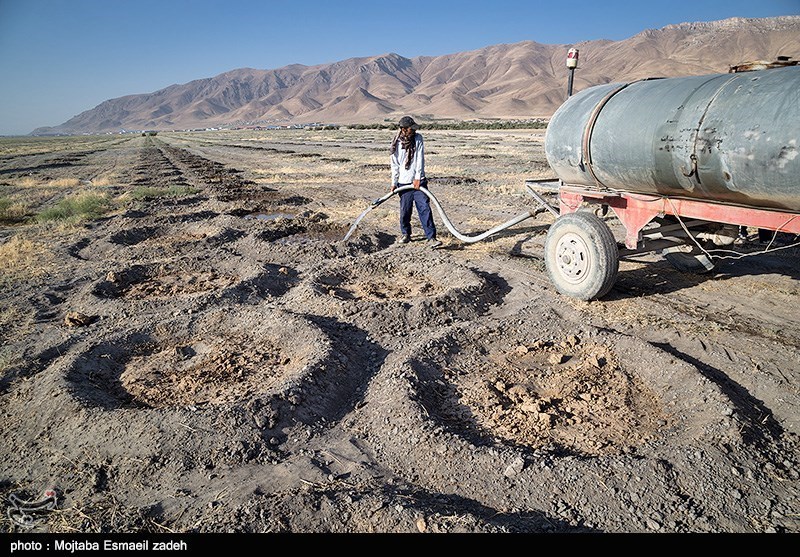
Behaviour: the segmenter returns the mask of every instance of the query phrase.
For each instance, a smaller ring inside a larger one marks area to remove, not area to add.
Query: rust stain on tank
[[[779,56],[776,60],[771,62],[767,61],[752,61],[734,65],[729,67],[729,73],[737,73],[739,72],[754,71],[789,66],[793,66],[798,64],[798,61],[791,61],[791,58],[786,56]]]

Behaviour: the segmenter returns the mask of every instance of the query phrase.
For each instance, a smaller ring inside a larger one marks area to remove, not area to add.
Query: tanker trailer
[[[733,66],[730,73],[674,78],[655,78],[594,86],[569,97],[551,118],[544,138],[547,161],[557,176],[559,215],[549,229],[545,244],[545,261],[549,278],[560,293],[585,300],[603,297],[616,281],[620,257],[633,253],[660,252],[680,271],[707,272],[715,268],[713,246],[733,244],[739,225],[800,235],[800,66],[790,63],[753,71],[735,71]],[[603,218],[610,208],[625,228],[624,246],[617,241]]]

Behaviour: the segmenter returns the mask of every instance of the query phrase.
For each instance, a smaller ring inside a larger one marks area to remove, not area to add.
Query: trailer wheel
[[[545,260],[547,272],[550,279],[560,293],[583,300],[590,300],[602,297],[610,290],[616,279],[619,267],[619,252],[615,238],[606,224],[594,214],[589,212],[577,212],[560,215],[549,228],[545,244]]]
[[[667,261],[677,270],[685,273],[702,274],[707,273],[713,270],[715,266],[711,259],[701,250],[695,245],[685,244],[664,249],[662,253]]]

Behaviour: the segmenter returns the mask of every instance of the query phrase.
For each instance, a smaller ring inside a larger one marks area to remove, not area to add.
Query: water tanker
[[[613,83],[592,87],[569,97],[551,118],[545,137],[545,150],[548,162],[558,177],[560,215],[549,230],[544,252],[549,277],[561,293],[583,299],[599,298],[608,292],[616,277],[620,254],[661,250],[670,262],[682,271],[706,272],[714,267],[714,255],[708,247],[733,243],[740,226],[800,234],[800,65],[783,62],[764,69],[700,76],[646,79],[629,83]],[[610,207],[625,227],[625,246],[622,251],[602,218]],[[586,205],[598,205],[600,210],[586,211]]]
[[[655,79],[595,86],[570,97],[554,114],[548,126],[545,139],[546,156],[552,169],[566,183],[608,189],[686,197],[755,207],[800,211],[800,65],[757,71],[693,77]]]

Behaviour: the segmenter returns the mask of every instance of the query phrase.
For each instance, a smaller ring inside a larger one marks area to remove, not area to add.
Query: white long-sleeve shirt
[[[422,136],[417,132],[415,135],[415,149],[414,156],[408,169],[405,167],[407,151],[402,147],[402,140],[398,141],[396,151],[390,156],[391,166],[391,177],[392,187],[396,187],[399,184],[411,184],[415,180],[425,180],[424,157],[424,144]]]

